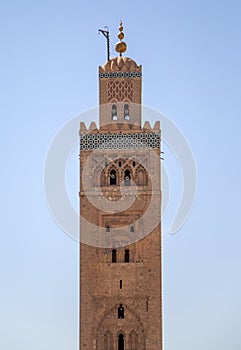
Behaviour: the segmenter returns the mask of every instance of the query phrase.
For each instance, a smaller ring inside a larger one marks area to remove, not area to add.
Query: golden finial
[[[123,53],[125,52],[127,48],[127,44],[121,40],[125,37],[124,36],[122,22],[121,20],[120,23],[118,37],[120,41],[116,43],[115,48],[115,49],[119,54],[120,52],[120,56],[122,56],[122,52]]]

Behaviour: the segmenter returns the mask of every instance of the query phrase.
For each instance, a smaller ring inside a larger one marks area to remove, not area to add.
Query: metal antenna
[[[98,31],[102,33],[105,37],[107,40],[107,59],[109,62],[110,58],[110,40],[108,27],[104,27],[108,29],[106,30],[99,29]]]

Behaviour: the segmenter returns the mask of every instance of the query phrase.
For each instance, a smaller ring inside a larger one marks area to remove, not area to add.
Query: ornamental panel
[[[107,149],[160,149],[160,133],[133,133],[131,134],[90,134],[80,135],[80,150]]]
[[[117,81],[110,80],[109,82],[108,80],[108,102],[109,102],[113,99],[117,100],[118,101],[122,101],[125,99],[127,99],[132,102],[133,100],[133,86],[132,81],[129,80],[125,81],[121,80]]]

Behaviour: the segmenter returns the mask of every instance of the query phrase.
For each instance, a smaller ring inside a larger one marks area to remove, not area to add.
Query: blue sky
[[[163,224],[163,262],[164,342],[165,350],[240,349],[241,295],[240,212],[240,154],[241,70],[240,19],[241,5],[239,1],[156,1],[148,2],[126,1],[116,2],[46,1],[36,2],[24,0],[20,2],[10,0],[0,4],[1,48],[0,82],[1,90],[1,217],[0,273],[1,279],[0,348],[6,350],[73,350],[78,348],[78,244],[61,231],[48,210],[45,200],[43,184],[44,162],[49,145],[57,131],[72,117],[98,104],[98,85],[97,70],[106,60],[105,39],[97,34],[98,29],[108,25],[111,33],[111,42],[115,44],[120,17],[123,21],[128,46],[127,55],[143,65],[143,103],[169,116],[184,134],[195,156],[198,179],[198,191],[191,215],[181,230],[175,235],[168,234],[168,227],[176,210],[181,189],[180,171],[171,153],[166,149],[165,161],[171,185],[170,207]],[[70,160],[67,173],[67,186],[74,206],[78,207],[78,157],[75,151]]]

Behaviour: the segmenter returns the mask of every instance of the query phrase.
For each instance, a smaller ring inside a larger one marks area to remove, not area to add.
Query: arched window
[[[113,249],[112,252],[112,263],[116,263],[116,249]]]
[[[125,260],[124,258],[125,262],[129,262],[129,249],[126,249],[125,252],[125,258],[124,256]]]
[[[110,187],[112,185],[116,185],[116,170],[112,169],[110,172]]]
[[[111,115],[112,120],[117,120],[117,107],[114,103],[112,106]]]
[[[123,334],[119,334],[118,337],[118,350],[124,350],[124,335]]]
[[[131,177],[130,172],[129,168],[128,170],[127,168],[124,173],[124,184],[125,186],[129,186],[130,184]]]
[[[130,227],[130,232],[133,233],[134,231],[134,226],[132,224]]]
[[[120,306],[118,308],[118,319],[124,319],[124,308],[122,304],[120,304]]]
[[[106,226],[106,232],[110,232],[110,226]]]
[[[129,110],[129,106],[130,105],[126,104],[124,106],[124,118],[125,120],[129,120],[130,119]]]

